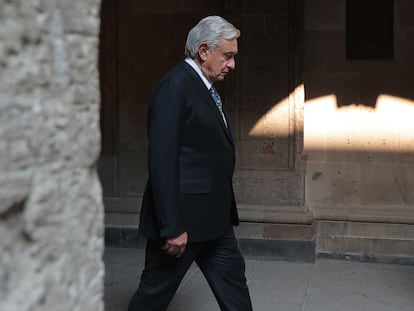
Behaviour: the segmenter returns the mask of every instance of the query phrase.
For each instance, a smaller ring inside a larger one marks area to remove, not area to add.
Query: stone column
[[[103,244],[103,212],[100,185],[96,173],[95,164],[100,148],[99,113],[99,100],[97,60],[99,13],[99,0],[77,0],[67,1],[45,0],[4,0],[0,6],[0,253],[0,298],[1,310],[13,311],[62,310],[74,311],[103,310],[103,279],[104,269],[102,260]]]

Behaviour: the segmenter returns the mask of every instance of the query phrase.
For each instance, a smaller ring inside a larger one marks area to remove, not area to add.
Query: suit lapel
[[[215,115],[222,128],[233,147],[234,147],[233,136],[231,132],[229,120],[225,113],[225,116],[228,126],[227,128],[225,124],[221,114],[212,97],[209,91],[202,80],[192,67],[183,60],[183,67],[190,75],[193,79],[194,83],[194,87],[204,101],[212,111]]]
[[[225,116],[227,124],[227,127],[225,127],[225,130],[228,135],[229,138],[233,146],[234,147],[235,147],[234,144],[234,137],[232,129],[232,125],[229,118],[228,117],[223,108],[223,112]]]

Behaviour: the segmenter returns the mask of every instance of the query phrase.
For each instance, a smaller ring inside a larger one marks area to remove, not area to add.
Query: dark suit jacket
[[[232,184],[232,180],[235,162],[235,153],[230,126],[226,128],[220,113],[204,83],[191,66],[183,61],[163,77],[151,98],[148,117],[149,157],[149,178],[144,194],[140,219],[140,233],[146,237],[156,239],[175,236],[185,231],[188,232],[189,241],[203,241],[216,238],[224,232],[230,224],[237,225],[239,221],[236,206]]]

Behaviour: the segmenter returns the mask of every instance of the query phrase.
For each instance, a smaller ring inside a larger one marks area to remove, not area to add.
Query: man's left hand
[[[171,238],[167,238],[165,243],[161,248],[165,253],[171,256],[175,256],[178,258],[184,253],[188,240],[188,236],[187,232],[184,232],[179,235],[175,237]]]

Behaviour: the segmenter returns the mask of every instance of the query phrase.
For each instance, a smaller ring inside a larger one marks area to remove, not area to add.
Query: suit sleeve
[[[159,86],[151,100],[148,123],[149,147],[149,172],[153,193],[153,201],[161,237],[163,238],[175,236],[183,232],[179,224],[178,195],[179,197],[179,167],[180,135],[185,119],[184,114],[185,100],[183,91],[171,80],[165,80]]]

